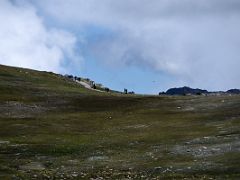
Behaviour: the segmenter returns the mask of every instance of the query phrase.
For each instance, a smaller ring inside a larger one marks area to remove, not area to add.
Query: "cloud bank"
[[[0,22],[1,26],[0,31],[0,37],[1,41],[0,46],[0,62],[1,64],[31,68],[41,70],[46,70],[58,72],[65,72],[69,64],[73,63],[73,64],[82,59],[74,51],[75,46],[77,40],[75,36],[67,32],[60,29],[51,28],[49,29],[45,26],[43,20],[37,15],[35,7],[30,4],[26,2],[20,4],[20,1],[15,1],[1,0],[0,5]],[[67,59],[70,59],[70,62],[67,62]]]
[[[240,0],[234,0],[149,0],[121,0],[117,1],[109,0],[43,0],[39,1],[27,0],[28,6],[17,6],[3,0],[0,7],[0,21],[3,27],[0,31],[1,36],[4,40],[0,48],[0,63],[16,64],[20,62],[26,66],[35,67],[42,69],[51,67],[58,70],[66,68],[61,64],[67,59],[76,59],[71,62],[76,62],[79,57],[74,53],[78,34],[84,35],[84,42],[77,46],[79,50],[112,68],[135,66],[174,77],[176,84],[188,85],[212,90],[234,88],[240,88],[239,70],[240,64]],[[50,30],[44,26],[43,20],[51,24]],[[71,29],[75,34],[67,33]]]
[[[202,0],[198,1],[192,0],[140,0],[123,0],[119,1],[105,0],[100,1],[96,0],[71,0],[67,1],[61,0],[43,0],[38,5],[47,14],[59,22],[71,26],[81,26],[92,25],[106,29],[111,33],[103,38],[88,42],[88,47],[95,58],[113,66],[140,66],[171,75],[176,76],[180,81],[190,85],[211,89],[224,89],[232,87],[240,87],[240,82],[239,78],[240,74],[238,67],[240,67],[240,36],[238,35],[240,31],[240,1],[236,0]]]

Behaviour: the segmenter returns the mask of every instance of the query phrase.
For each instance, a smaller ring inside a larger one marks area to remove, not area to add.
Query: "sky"
[[[0,0],[0,64],[30,68],[38,70],[51,71],[63,74],[71,74],[92,79],[112,89],[121,91],[125,88],[136,93],[155,94],[173,87],[190,86],[190,87],[206,89],[211,91],[235,88],[240,88],[240,0],[234,0],[116,0],[7,0]]]

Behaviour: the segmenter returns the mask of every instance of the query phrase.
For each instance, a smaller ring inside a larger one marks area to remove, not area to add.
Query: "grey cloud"
[[[124,20],[127,21],[134,21],[133,23],[144,20],[154,21],[155,20],[159,20],[159,18],[173,17],[177,17],[179,18],[188,16],[188,18],[199,16],[216,15],[224,16],[229,15],[236,13],[238,14],[240,10],[240,0],[180,0],[137,0],[123,0],[119,1],[105,0],[97,1],[99,0],[90,0],[86,1],[80,0],[68,0],[67,2],[63,0],[44,0],[35,2],[34,0],[31,1],[36,3],[46,12],[51,15],[55,16],[61,20],[67,20],[67,21],[71,19],[85,22],[89,22],[88,21],[101,23],[119,20],[120,22]]]
[[[240,88],[240,80],[236,77],[240,77],[240,71],[236,68],[240,66],[240,38],[239,34],[240,30],[240,0],[126,0],[117,1],[109,0],[87,0],[51,0],[33,1],[42,13],[54,19],[59,23],[69,27],[79,28],[89,25],[106,29],[113,33],[107,37],[101,38],[97,41],[91,41],[91,39],[87,39],[86,47],[96,58],[113,67],[126,66],[130,65],[135,66],[146,67],[156,71],[162,72],[173,75],[182,82],[199,87],[213,89]]]

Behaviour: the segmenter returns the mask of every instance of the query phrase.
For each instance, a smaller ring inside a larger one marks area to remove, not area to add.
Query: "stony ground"
[[[56,74],[0,66],[0,179],[184,179],[240,179],[240,96],[184,96],[168,97],[110,94],[90,91]]]

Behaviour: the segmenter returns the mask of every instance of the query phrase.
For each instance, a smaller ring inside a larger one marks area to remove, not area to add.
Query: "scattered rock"
[[[106,156],[91,156],[93,157],[89,157],[88,160],[89,161],[102,161],[107,160],[110,158]]]
[[[149,127],[149,125],[139,124],[135,125],[126,126],[126,129],[132,129],[130,128],[135,129],[145,128]]]
[[[181,155],[189,154],[195,157],[199,158],[204,157],[215,156],[230,152],[240,152],[240,141],[238,140],[233,140],[233,141],[226,143],[219,143],[219,142],[216,144],[210,144],[203,146],[200,140],[198,145],[194,143],[194,144],[181,145],[177,145],[172,149],[172,153],[175,154],[183,154]],[[206,140],[206,138],[205,138],[202,140]]]
[[[29,163],[25,165],[20,166],[20,169],[25,170],[36,170],[40,171],[45,170],[45,169],[44,165],[38,162],[33,162]]]
[[[72,175],[72,177],[78,177],[78,175],[75,171]]]
[[[3,144],[10,144],[10,141],[4,141],[0,140],[0,145]]]

